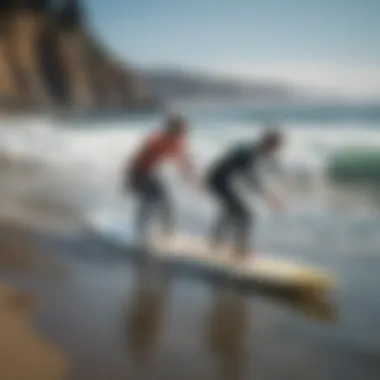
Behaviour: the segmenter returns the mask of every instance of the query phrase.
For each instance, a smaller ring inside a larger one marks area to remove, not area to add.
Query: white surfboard
[[[205,240],[198,237],[184,234],[178,234],[171,239],[155,237],[151,239],[150,244],[153,252],[153,256],[160,261],[166,262],[170,261],[189,265],[197,270],[207,272],[211,274],[217,272],[223,275],[239,281],[243,281],[247,284],[258,285],[279,290],[306,291],[316,293],[325,292],[331,288],[333,280],[332,276],[323,270],[272,257],[262,253],[256,253],[244,260],[238,260],[231,255],[227,246],[217,250],[212,249]]]

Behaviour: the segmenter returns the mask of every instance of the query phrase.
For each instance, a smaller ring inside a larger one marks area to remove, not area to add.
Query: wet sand
[[[20,228],[3,226],[0,230],[18,236],[8,241],[6,249],[1,249],[1,267],[0,281],[18,287],[36,302],[33,313],[20,307],[24,320],[33,321],[35,334],[49,340],[49,352],[63,352],[61,359],[46,359],[50,365],[58,370],[45,379],[56,379],[57,374],[71,380],[168,379],[262,379],[266,380],[325,379],[353,379],[378,380],[380,372],[379,357],[374,350],[357,348],[334,338],[334,332],[341,323],[334,307],[339,305],[339,297],[334,299],[337,305],[318,305],[310,299],[310,304],[256,294],[240,294],[233,289],[184,278],[170,277],[156,270],[131,265],[125,258],[125,250],[102,240],[96,236],[62,237],[23,230],[20,235]],[[17,246],[19,254],[18,264],[9,263],[9,252]],[[16,356],[20,368],[27,368],[28,362],[23,355]],[[7,380],[24,379],[15,375],[6,377]],[[67,374],[61,369],[64,361],[67,366]],[[0,371],[4,372],[3,361],[0,361]],[[2,358],[5,349],[1,346]],[[21,343],[14,346],[25,346]]]
[[[0,375],[1,379],[18,380],[26,379],[31,380],[59,380],[67,377],[67,359],[62,351],[39,332],[32,323],[32,319],[36,311],[37,300],[30,292],[22,291],[10,283],[4,281],[0,283]],[[0,231],[0,268],[2,273],[12,274],[17,273],[23,276],[33,273],[37,274],[41,268],[47,269],[43,255],[39,250],[26,242],[22,237],[22,232],[12,227],[3,225]]]
[[[57,380],[64,379],[67,375],[67,361],[64,355],[61,351],[38,332],[31,324],[31,317],[34,307],[34,299],[14,289],[13,287],[2,284],[0,288],[0,373],[2,379],[16,380],[20,379],[37,380]]]

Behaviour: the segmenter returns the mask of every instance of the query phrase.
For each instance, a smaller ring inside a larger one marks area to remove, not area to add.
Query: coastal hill
[[[281,102],[288,101],[300,94],[299,90],[296,91],[293,87],[278,82],[246,80],[240,78],[223,76],[204,72],[197,70],[173,68],[155,68],[141,71],[146,80],[153,95],[158,97],[166,102],[185,101],[225,101],[229,102],[249,101],[258,101]]]
[[[86,23],[85,13],[78,0],[49,1],[45,0],[1,0],[0,5],[0,113],[26,111],[39,112],[68,110],[81,111],[118,110],[142,108],[150,108],[156,105],[156,100],[152,97],[147,84],[134,68],[129,67],[111,55]]]

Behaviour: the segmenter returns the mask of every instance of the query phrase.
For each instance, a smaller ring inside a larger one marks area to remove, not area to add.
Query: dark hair
[[[279,145],[283,142],[283,135],[279,129],[277,128],[270,127],[270,129],[266,129],[263,133],[260,140],[262,145],[266,147],[278,146]]]
[[[186,119],[182,116],[177,114],[173,115],[169,115],[166,122],[166,130],[171,134],[179,134],[185,131],[187,127],[187,123]]]

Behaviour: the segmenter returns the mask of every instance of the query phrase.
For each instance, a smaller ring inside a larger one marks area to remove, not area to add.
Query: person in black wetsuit
[[[279,131],[275,130],[269,130],[264,132],[257,142],[239,145],[233,148],[214,163],[208,171],[206,178],[206,183],[208,188],[217,200],[221,206],[222,211],[212,232],[212,243],[215,245],[220,244],[227,233],[234,232],[235,248],[235,253],[241,257],[245,257],[249,251],[249,233],[252,222],[252,216],[249,211],[249,209],[234,188],[234,180],[240,177],[246,180],[252,189],[259,192],[264,195],[263,187],[258,179],[257,174],[256,167],[259,161],[265,160],[274,163],[275,154],[283,144],[283,137]],[[270,204],[275,208],[280,208],[282,205],[281,200],[267,194],[266,197]]]

